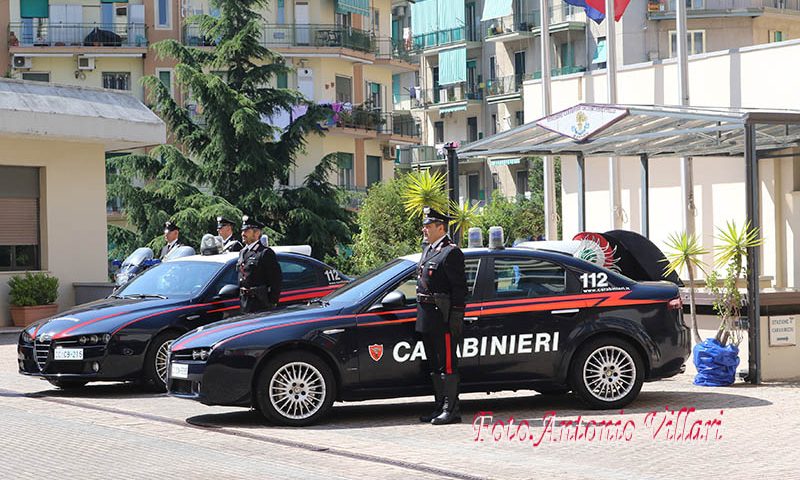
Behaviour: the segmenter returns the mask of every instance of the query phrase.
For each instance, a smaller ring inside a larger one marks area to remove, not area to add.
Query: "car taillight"
[[[669,301],[667,307],[670,310],[681,310],[683,306],[682,299],[681,300],[680,296]]]

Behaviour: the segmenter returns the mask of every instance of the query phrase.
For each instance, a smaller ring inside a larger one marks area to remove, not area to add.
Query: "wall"
[[[102,145],[54,141],[17,137],[0,137],[0,164],[5,165],[42,167],[40,181],[42,186],[40,199],[42,268],[59,278],[59,311],[74,305],[73,282],[99,282],[107,280],[106,240],[105,183],[104,150]],[[7,282],[13,273],[1,272],[0,277],[0,327],[12,324],[8,313]]]
[[[130,72],[130,80],[131,93],[140,100],[144,100],[144,90],[139,81],[144,74],[142,58],[113,58],[107,57],[95,58],[95,70],[77,70],[75,57],[33,57],[33,66],[28,72],[49,72],[51,83],[86,87],[103,88],[102,73],[107,72]],[[22,79],[22,72],[17,72],[16,76]],[[79,77],[74,76],[79,71]]]

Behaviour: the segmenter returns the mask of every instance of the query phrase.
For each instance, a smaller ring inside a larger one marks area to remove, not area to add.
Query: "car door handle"
[[[345,331],[344,329],[337,328],[335,329],[328,329],[323,331],[323,335],[324,334],[328,335],[341,333]]]
[[[468,323],[472,323],[478,320],[479,317],[475,316],[472,316],[468,317],[464,317],[464,322]]]
[[[200,318],[200,315],[190,315],[186,317],[186,320],[190,321],[195,320]]]
[[[549,313],[553,314],[572,314],[577,313],[581,310],[576,308],[574,309],[570,309],[554,310]]]

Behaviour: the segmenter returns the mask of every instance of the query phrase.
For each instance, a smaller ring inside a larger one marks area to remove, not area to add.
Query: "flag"
[[[586,0],[563,0],[568,4],[578,7],[582,7],[585,11],[587,16],[594,21],[599,24],[603,21],[605,17],[604,13],[589,5]]]
[[[619,21],[631,0],[614,0],[615,20]],[[600,12],[605,17],[605,0],[585,0],[587,8],[587,16],[588,14],[588,8],[592,8]],[[571,1],[567,0],[567,3],[572,3]]]

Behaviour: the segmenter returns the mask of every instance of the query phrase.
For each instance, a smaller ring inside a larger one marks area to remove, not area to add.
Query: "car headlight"
[[[33,338],[27,330],[23,330],[22,334],[21,335],[21,339],[23,343],[33,343]]]
[[[195,360],[200,360],[204,361],[210,356],[211,350],[210,348],[205,348],[201,349],[194,349],[192,352],[192,359]]]
[[[111,334],[105,333],[107,334],[98,334],[86,335],[79,337],[78,341],[80,345],[92,345],[107,344],[111,338]]]

